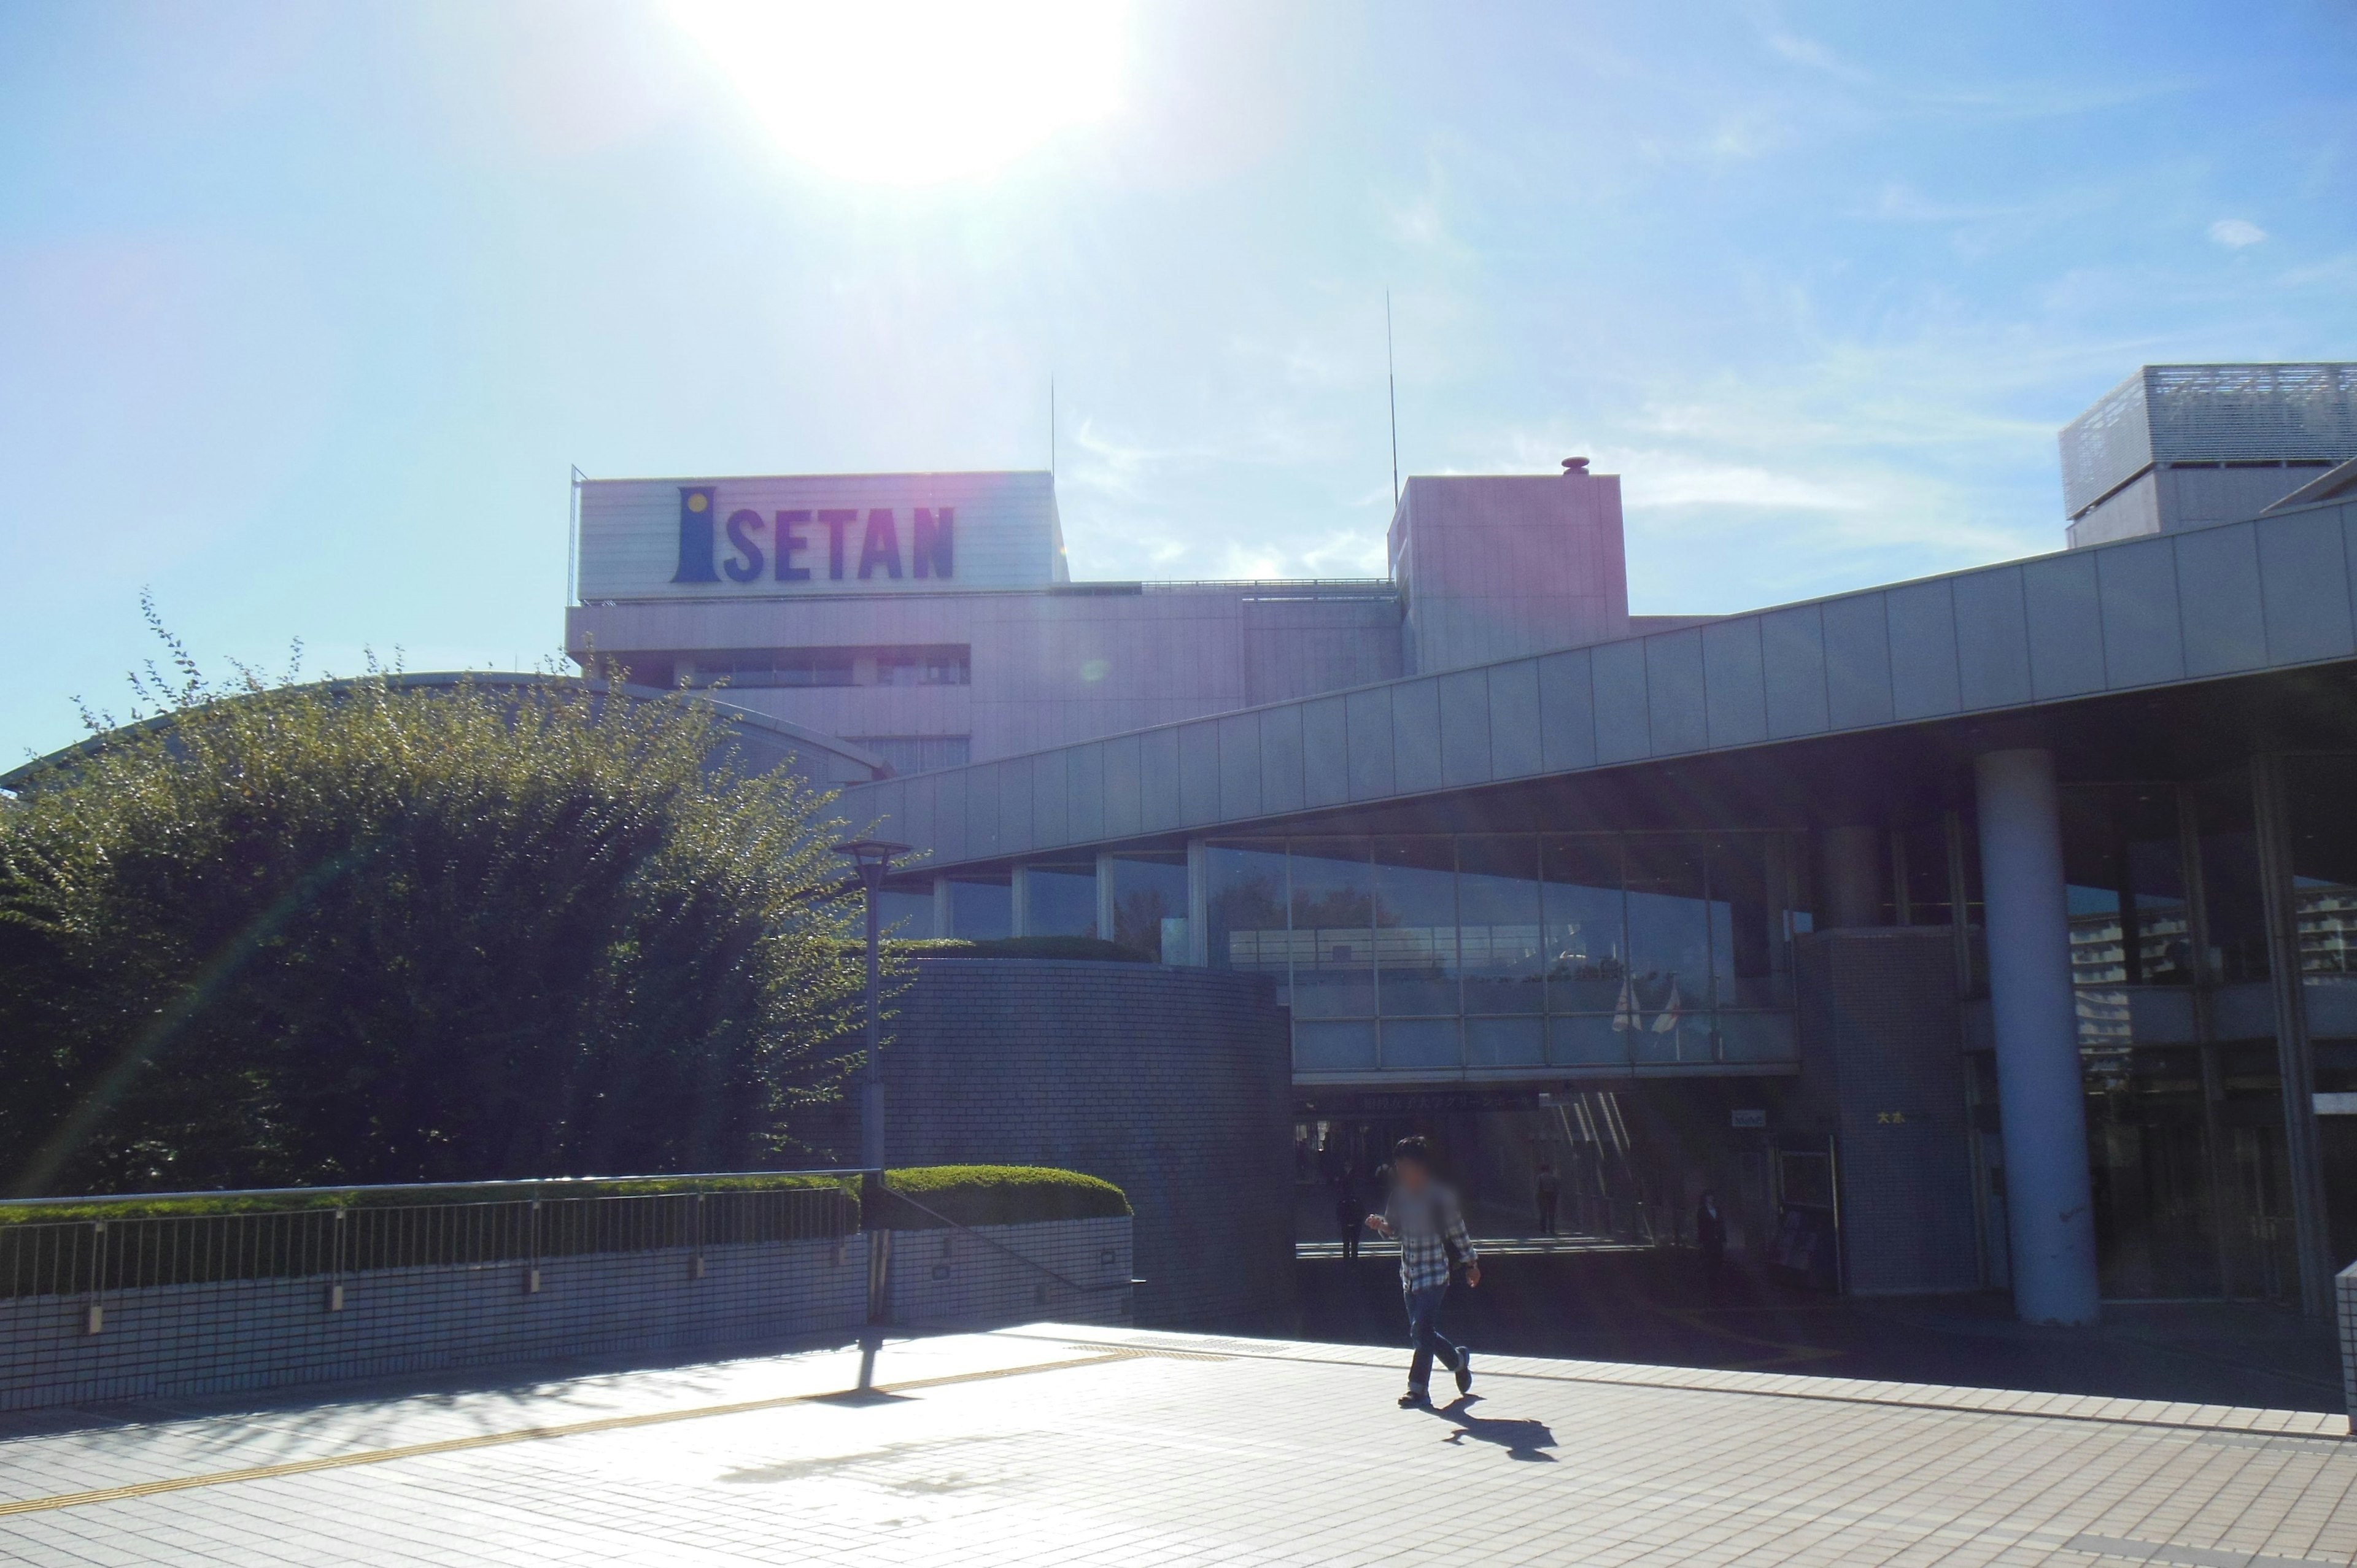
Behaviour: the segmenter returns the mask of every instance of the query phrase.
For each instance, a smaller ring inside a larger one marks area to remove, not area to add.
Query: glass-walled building
[[[1795,1058],[1789,939],[1809,918],[1793,908],[1792,839],[1778,833],[1584,833],[1429,835],[1210,841],[1203,851],[1208,964],[1270,974],[1293,1018],[1296,1077],[1458,1069],[1532,1071],[1789,1061]]]
[[[1625,635],[1566,632],[1536,652],[1479,651],[1486,617],[1524,630],[1570,535],[1517,524],[1477,491],[1419,480],[1394,521],[1400,673],[851,789],[845,807],[928,857],[906,877],[912,933],[1095,937],[1119,956],[1253,979],[1286,1010],[1299,1125],[1365,1152],[1381,1131],[1428,1125],[1504,1187],[1528,1182],[1532,1149],[1575,1144],[1587,1169],[1608,1125],[1616,1180],[1674,1215],[1702,1182],[1758,1191],[1809,1277],[1888,1291],[2005,1286],[2033,1322],[2090,1323],[2104,1299],[2260,1297],[2323,1311],[2333,1273],[2357,1254],[2357,371],[2311,365],[2143,375],[2134,408],[2078,428],[2077,515],[2109,519],[2087,547],[1737,615],[1628,622]],[[1254,602],[1306,635],[1326,609],[1274,593]],[[2298,435],[2298,452],[2227,449],[2259,427]],[[1609,585],[1620,564],[1604,550],[1571,574]],[[2205,495],[2248,510],[2216,519],[2191,504]]]

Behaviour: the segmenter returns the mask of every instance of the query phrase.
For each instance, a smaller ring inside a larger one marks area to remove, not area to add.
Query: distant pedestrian
[[[1534,1200],[1540,1233],[1552,1237],[1555,1232],[1560,1189],[1557,1176],[1550,1162],[1542,1159],[1538,1165],[1534,1181]]]
[[[1341,1237],[1343,1256],[1349,1262],[1359,1258],[1368,1208],[1360,1193],[1354,1171],[1346,1164],[1341,1168],[1336,1182],[1336,1218]]]
[[[1701,1196],[1695,1218],[1695,1239],[1702,1256],[1704,1278],[1706,1287],[1715,1294],[1720,1282],[1727,1242],[1727,1227],[1717,1204],[1714,1191],[1706,1190]]]
[[[1429,1150],[1425,1139],[1412,1135],[1395,1144],[1391,1168],[1393,1178],[1385,1213],[1369,1216],[1365,1222],[1380,1235],[1400,1240],[1401,1277],[1413,1350],[1407,1390],[1397,1402],[1404,1409],[1428,1403],[1431,1363],[1436,1357],[1451,1370],[1460,1397],[1470,1391],[1469,1350],[1448,1340],[1437,1328],[1437,1316],[1448,1293],[1453,1267],[1463,1267],[1468,1288],[1478,1287],[1481,1271],[1455,1193],[1434,1178]]]

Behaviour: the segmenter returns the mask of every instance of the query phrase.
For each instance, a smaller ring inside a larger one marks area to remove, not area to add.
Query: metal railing
[[[535,1271],[544,1259],[684,1251],[700,1262],[704,1250],[748,1243],[841,1239],[859,1228],[859,1171],[824,1171],[668,1178],[653,1192],[650,1178],[595,1178],[318,1190],[289,1189],[20,1200],[0,1203],[0,1299],[113,1293],[157,1286],[307,1278],[332,1280],[383,1270],[510,1264]],[[137,1214],[138,1206],[177,1200],[222,1205],[193,1212]]]

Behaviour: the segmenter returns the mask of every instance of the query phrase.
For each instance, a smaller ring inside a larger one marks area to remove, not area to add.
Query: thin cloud
[[[2231,249],[2240,249],[2262,242],[2268,238],[2267,232],[2255,223],[2242,218],[2227,218],[2212,223],[2208,230],[2209,238],[2217,244]]]

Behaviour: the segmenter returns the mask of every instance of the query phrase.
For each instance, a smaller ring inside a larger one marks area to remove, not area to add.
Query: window
[[[799,649],[695,653],[683,658],[679,666],[682,682],[692,688],[724,684],[736,689],[850,686],[856,683],[856,650],[848,649]]]
[[[972,655],[967,645],[919,645],[915,646],[858,646],[692,651],[669,656],[680,682],[697,689],[724,683],[734,688],[970,685]],[[655,656],[646,663],[650,671],[660,668],[662,656]]]
[[[882,649],[876,650],[876,684],[888,686],[946,685],[967,685],[971,683],[971,649],[962,645],[932,646]]]
[[[1169,964],[1188,962],[1188,868],[1184,853],[1119,854],[1112,858],[1114,928],[1110,939],[1140,959]]]
[[[1097,936],[1097,879],[1093,861],[1070,864],[1038,864],[1024,867],[1024,935],[1092,937]]]

